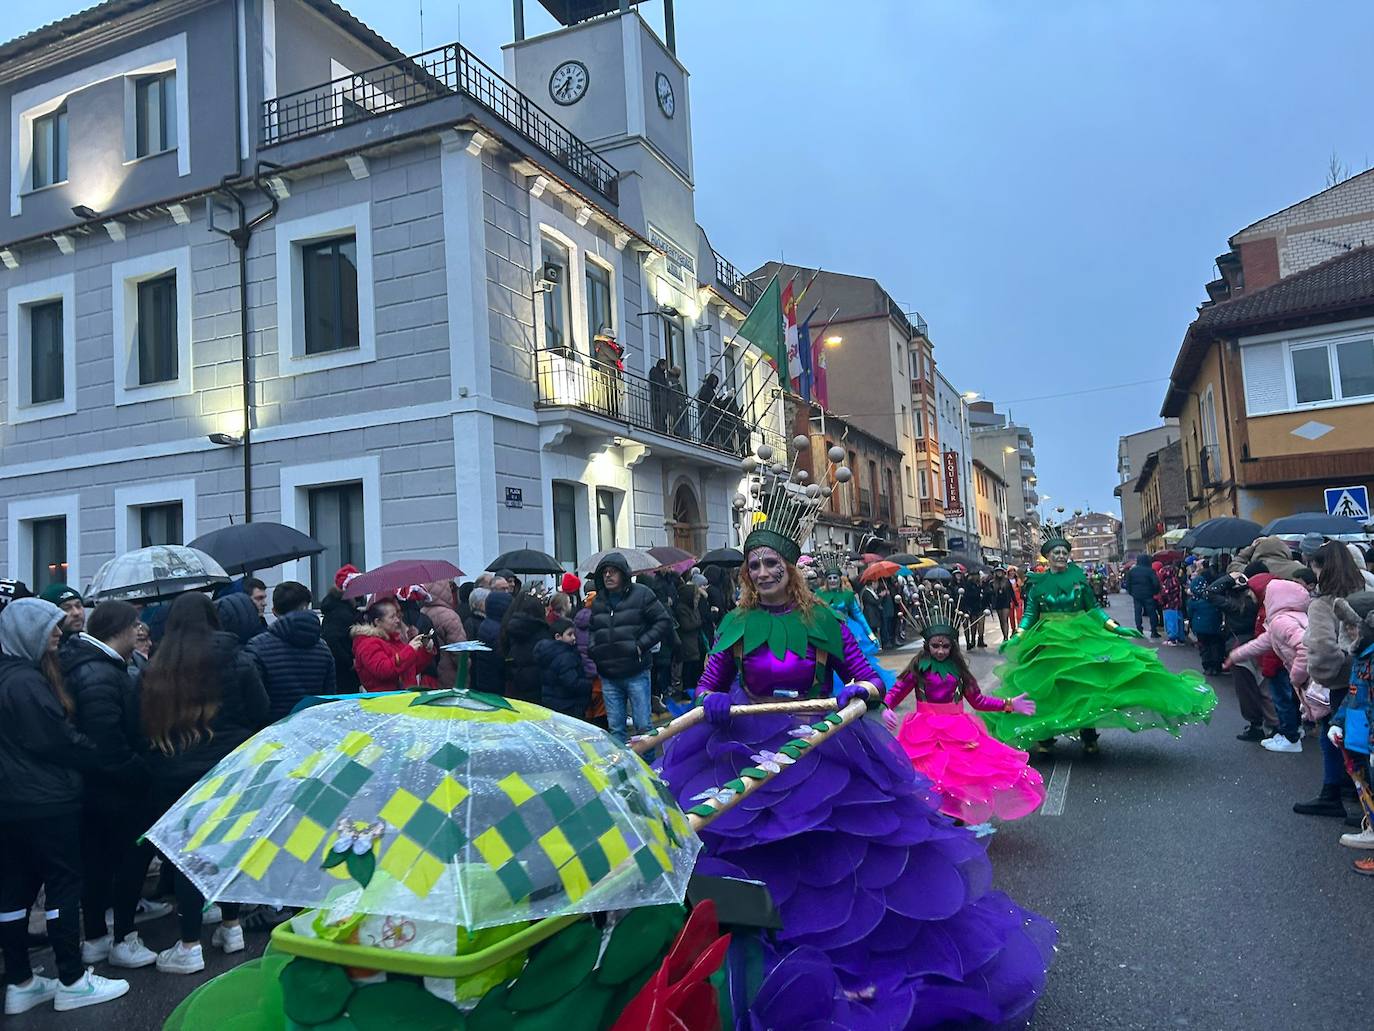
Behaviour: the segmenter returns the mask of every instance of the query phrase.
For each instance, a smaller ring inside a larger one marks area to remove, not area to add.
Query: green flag
[[[782,370],[785,377],[787,366],[787,357],[785,346],[779,282],[775,274],[739,328],[738,333],[761,351],[777,369]]]

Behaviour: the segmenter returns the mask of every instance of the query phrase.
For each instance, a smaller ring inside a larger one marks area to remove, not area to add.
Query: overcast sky
[[[906,307],[927,318],[940,366],[960,390],[976,390],[1034,429],[1041,489],[1059,503],[1114,511],[1116,437],[1155,425],[1174,354],[1229,234],[1322,188],[1333,149],[1354,172],[1369,165],[1374,4],[1334,2],[1151,0],[870,0],[837,4],[808,0],[678,0],[678,55],[691,72],[698,218],[719,250],[745,270],[773,257],[876,278]],[[513,31],[508,0],[424,0],[424,46],[460,40],[495,67]],[[407,53],[421,50],[420,0],[342,0],[344,5]],[[7,39],[90,4],[49,0],[2,5],[0,36]],[[535,0],[526,0],[530,35],[554,26]],[[648,0],[643,13],[661,31],[661,0]]]

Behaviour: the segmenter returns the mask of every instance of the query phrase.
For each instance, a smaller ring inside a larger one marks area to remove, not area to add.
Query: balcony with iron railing
[[[860,518],[872,518],[873,511],[872,504],[872,492],[865,488],[858,489],[857,514]]]
[[[722,402],[707,404],[697,398],[608,365],[567,348],[540,351],[536,360],[536,407],[542,409],[568,408],[596,416],[630,430],[642,430],[727,456],[742,457],[753,452],[759,444],[770,444],[778,454],[786,454],[787,442],[782,433],[753,424]]]
[[[757,302],[763,290],[753,281],[747,277],[721,255],[713,252],[715,260],[715,273],[717,282],[727,289],[743,302],[743,307],[746,312]]]
[[[447,98],[462,97],[479,106],[612,204],[618,203],[618,171],[535,103],[460,44],[454,43],[262,102],[262,147],[271,147]]]

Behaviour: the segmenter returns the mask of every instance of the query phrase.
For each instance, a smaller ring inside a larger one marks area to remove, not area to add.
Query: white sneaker
[[[203,927],[218,924],[222,921],[222,912],[219,904],[212,904],[207,906],[203,909],[202,920]]]
[[[126,980],[110,979],[97,975],[88,967],[80,978],[71,985],[58,985],[55,996],[54,1009],[59,1012],[73,1010],[114,1000],[126,994],[130,986]]]
[[[22,987],[14,985],[7,986],[5,994],[4,1012],[8,1015],[18,1015],[54,999],[59,985],[58,979],[48,978],[34,975],[28,985]]]
[[[204,969],[203,947],[198,943],[188,947],[179,942],[157,954],[156,961],[156,969],[161,972],[184,974],[198,973]]]
[[[221,925],[214,930],[211,942],[213,946],[220,948],[224,953],[229,954],[240,952],[244,949],[244,934],[241,926],[227,926]]]
[[[80,951],[82,964],[91,965],[108,960],[111,949],[113,943],[111,935],[107,934],[101,938],[82,941]]]
[[[1293,753],[1301,753],[1302,749],[1301,741],[1290,741],[1281,734],[1276,734],[1260,742],[1261,747],[1272,752]]]
[[[133,969],[147,966],[156,962],[157,955],[145,946],[137,932],[132,932],[119,942],[112,945],[108,961],[112,966]]]
[[[1374,849],[1374,831],[1367,825],[1358,833],[1344,833],[1340,839],[1340,844],[1347,847],[1358,849]]]

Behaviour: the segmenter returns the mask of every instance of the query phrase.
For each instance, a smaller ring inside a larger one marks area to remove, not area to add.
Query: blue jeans
[[[1299,709],[1291,680],[1287,671],[1282,669],[1268,680],[1268,685],[1278,718],[1278,732],[1290,741],[1300,740],[1299,723]]]
[[[1144,633],[1144,623],[1147,616],[1150,624],[1151,633],[1157,635],[1158,631],[1158,624],[1155,606],[1153,600],[1143,600],[1133,597],[1134,615],[1137,631]]]
[[[1183,616],[1181,611],[1176,609],[1165,609],[1164,615],[1167,639],[1176,643],[1186,641],[1183,627]]]
[[[636,733],[645,733],[650,729],[651,721],[650,695],[651,687],[651,675],[647,669],[633,676],[621,679],[602,678],[602,693],[607,715],[608,730],[617,741],[623,744],[629,739],[626,728],[627,706]]]

